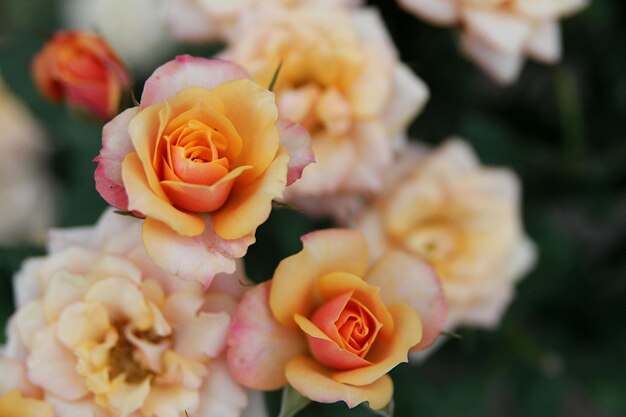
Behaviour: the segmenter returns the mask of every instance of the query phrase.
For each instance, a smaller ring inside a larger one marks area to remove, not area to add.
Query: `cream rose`
[[[55,185],[45,165],[45,160],[49,150],[45,134],[30,112],[12,93],[7,90],[0,78],[0,144],[0,149],[6,157],[0,167],[0,244],[9,245],[24,243],[43,243],[48,228],[53,224],[56,212],[54,195]]]
[[[381,19],[375,10],[367,8],[352,10],[318,4],[310,4],[295,8],[264,7],[248,15],[242,24],[238,36],[224,54],[247,69],[253,78],[262,84],[269,83],[280,62],[282,66],[275,88],[280,114],[284,118],[298,122],[309,130],[316,162],[305,171],[301,180],[286,193],[286,198],[300,204],[312,213],[324,213],[329,208],[326,199],[367,194],[379,191],[382,186],[382,177],[393,161],[394,150],[403,143],[404,130],[424,105],[428,96],[428,89],[408,68],[400,63]]]
[[[241,294],[243,276],[218,276],[210,292],[203,292],[199,283],[181,281],[159,269],[146,255],[141,240],[141,222],[115,214],[110,209],[95,228],[52,231],[49,256],[27,260],[15,278],[17,311],[9,321],[7,344],[0,359],[0,374],[10,376],[0,387],[0,392],[15,390],[36,399],[43,399],[53,406],[55,417],[96,416],[168,417],[186,412],[196,417],[223,416],[239,416],[247,403],[245,391],[231,378],[222,355],[231,315]]]
[[[408,10],[435,24],[446,25],[462,25],[461,46],[464,53],[495,80],[504,84],[514,82],[520,74],[525,56],[545,63],[553,63],[559,61],[561,54],[561,46],[560,31],[558,19],[577,12],[588,5],[588,0],[398,0],[398,3]]]
[[[482,167],[470,147],[459,139],[451,139],[438,149],[428,152],[411,148],[398,163],[391,175],[389,190],[378,198],[358,219],[355,227],[366,235],[374,254],[381,254],[391,249],[403,251],[431,263],[441,278],[449,308],[447,328],[451,329],[460,324],[495,327],[513,296],[515,283],[531,268],[535,260],[534,246],[524,234],[520,214],[520,188],[518,178],[509,170]]]

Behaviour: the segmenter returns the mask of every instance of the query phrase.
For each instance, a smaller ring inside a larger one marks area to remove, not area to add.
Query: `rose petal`
[[[167,201],[165,201],[153,193],[148,184],[141,162],[136,153],[130,153],[125,158],[123,164],[123,176],[129,198],[129,210],[137,210],[149,217],[162,222],[166,224],[181,234],[187,236],[196,236],[202,233],[204,229],[204,223],[199,216],[190,214],[180,211],[175,208]]]
[[[404,304],[411,306],[419,315],[423,329],[422,340],[411,351],[420,350],[432,344],[438,337],[446,322],[447,312],[447,305],[445,299],[445,295],[438,276],[430,265],[420,259],[409,256],[403,253],[394,251],[388,253],[379,259],[369,271],[365,279],[370,284],[380,287],[380,295],[385,305]]]
[[[521,53],[506,53],[493,48],[471,33],[465,32],[461,35],[461,47],[465,55],[493,78],[497,82],[503,84],[509,84],[515,81],[520,74],[524,60]]]
[[[195,390],[186,389],[182,386],[161,386],[154,384],[149,389],[149,393],[141,406],[141,414],[147,416],[175,416],[184,415],[183,413],[188,410],[190,411],[197,408],[200,400],[199,393]]]
[[[174,345],[174,350],[182,356],[199,361],[203,361],[208,357],[217,357],[226,346],[227,334],[230,321],[229,315],[225,313],[207,313],[199,311],[205,302],[202,293],[193,293],[179,292],[168,298],[163,308],[163,313],[169,323],[175,328],[176,334]]]
[[[285,148],[280,148],[276,157],[265,173],[251,183],[244,186],[236,185],[225,204],[216,212],[212,216],[216,233],[224,239],[238,239],[248,235],[254,235],[257,228],[269,217],[272,207],[272,201],[281,197],[286,185],[288,161],[289,157]]]
[[[301,356],[292,360],[287,366],[286,375],[288,382],[300,393],[311,400],[323,403],[334,403],[343,400],[351,409],[364,402],[368,402],[370,407],[374,409],[380,409],[384,407],[391,401],[393,392],[393,383],[388,374],[368,385],[356,386],[336,382],[332,377],[332,371],[321,366],[308,357]]]
[[[227,355],[229,368],[234,378],[243,385],[254,389],[271,390],[280,388],[286,384],[285,369],[287,363],[295,357],[306,352],[307,348],[306,343],[299,330],[287,328],[276,321],[269,310],[268,301],[272,282],[266,282],[257,286],[245,294],[241,301],[233,319],[228,339],[228,347]]]
[[[76,358],[73,353],[60,344],[55,337],[53,328],[47,328],[41,335],[34,344],[27,362],[28,374],[29,380],[35,384],[41,387],[46,391],[62,399],[70,401],[77,400],[90,393],[85,385],[84,378],[77,373],[76,368]]]
[[[561,33],[558,21],[546,21],[537,23],[533,28],[531,33],[525,44],[525,52],[531,57],[539,61],[546,63],[554,63],[560,60],[561,56]]]
[[[370,365],[370,362],[345,349],[341,348],[334,340],[332,340],[313,323],[304,317],[299,315],[295,315],[295,320],[302,331],[306,334],[309,344],[311,352],[317,361],[323,365],[338,370],[348,370]]]
[[[248,403],[246,392],[240,385],[235,382],[223,358],[220,358],[210,362],[207,376],[204,380],[200,393],[200,401],[199,408],[191,414],[201,416],[240,417],[243,409],[247,407]]]
[[[287,186],[289,186],[297,180],[301,178],[304,169],[310,164],[315,162],[315,158],[311,146],[311,139],[307,131],[299,124],[280,119],[277,125],[280,136],[280,145],[289,151],[289,159],[287,179]]]
[[[214,276],[219,273],[234,273],[236,266],[236,258],[240,258],[245,255],[247,249],[255,240],[253,236],[246,236],[233,240],[224,239],[216,234],[209,216],[204,215],[200,217],[205,226],[201,235],[190,237],[181,235],[163,223],[149,218],[144,221],[143,230],[143,237],[146,251],[154,262],[169,273],[187,281],[198,281],[207,289],[210,285]]]
[[[531,29],[528,21],[516,15],[506,11],[501,11],[497,9],[489,9],[477,7],[465,7],[463,10],[463,17],[467,28],[466,30],[474,35],[491,48],[505,54],[520,54],[527,39]]]
[[[25,364],[21,361],[17,360],[13,360],[0,356],[0,374],[2,377],[0,380],[0,393],[4,393],[11,390],[18,390],[23,395],[31,397],[40,397],[41,390],[30,382],[28,379]]]
[[[380,333],[367,358],[373,365],[347,371],[332,373],[331,378],[337,382],[359,386],[368,385],[376,381],[400,363],[408,361],[408,354],[411,347],[416,345],[422,338],[422,328],[418,314],[409,306],[401,304],[388,307],[394,321],[394,333],[388,340]]]
[[[161,186],[167,195],[177,207],[194,212],[211,212],[220,208],[227,199],[232,188],[237,178],[252,167],[248,166],[241,166],[229,173],[214,184],[209,186],[196,184],[191,184],[178,181],[161,181]]]
[[[458,9],[457,0],[397,0],[402,7],[409,11],[419,15],[434,24],[441,25],[453,25],[458,19]]]
[[[103,145],[99,155],[93,161],[98,163],[94,176],[97,190],[104,199],[110,204],[122,210],[127,210],[128,206],[128,200],[124,186],[122,176],[122,162],[127,154],[134,150],[128,132],[128,125],[130,121],[137,113],[138,109],[134,107],[128,109],[121,113],[109,122],[103,128],[102,137]]]
[[[18,390],[11,390],[0,395],[0,412],[2,416],[37,417],[54,417],[53,408],[49,403],[32,398],[24,398]]]
[[[238,185],[248,185],[267,170],[277,154],[280,143],[279,132],[276,125],[279,116],[274,94],[263,88],[248,78],[223,83],[212,90],[222,101],[224,105],[226,118],[234,125],[243,142],[242,152],[232,161],[231,169],[240,166],[249,165],[253,167],[238,178]]]
[[[235,63],[219,59],[211,59],[181,55],[161,66],[149,77],[145,84],[141,99],[141,109],[156,103],[163,103],[166,99],[175,95],[182,90],[189,87],[202,87],[211,89],[227,81],[248,78],[247,72]]]
[[[395,66],[393,75],[394,79],[394,89],[391,100],[385,112],[385,124],[389,131],[389,135],[393,136],[398,132],[404,130],[422,110],[428,101],[430,96],[430,92],[428,87],[423,80],[416,76],[408,66],[401,64]]]
[[[364,274],[367,268],[369,260],[367,244],[364,238],[360,233],[344,229],[330,229],[310,233],[301,237],[303,244],[303,249],[298,253],[281,261],[274,274],[272,291],[270,297],[270,307],[275,318],[285,326],[295,327],[294,315],[299,314],[307,318],[319,300],[315,299],[316,287],[318,278],[327,273],[339,271],[360,276]]]
[[[351,274],[340,272],[333,272],[320,276],[317,281],[319,294],[325,300],[331,300],[338,296],[352,290],[354,298],[363,303],[382,324],[381,336],[390,337],[394,334],[394,322],[385,304],[381,301],[380,292],[380,288],[370,285],[361,278]]]

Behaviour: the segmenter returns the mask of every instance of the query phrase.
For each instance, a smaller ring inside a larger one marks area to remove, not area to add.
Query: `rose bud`
[[[57,102],[64,101],[69,107],[80,110],[101,119],[108,120],[117,113],[123,90],[129,87],[130,83],[128,74],[122,63],[106,42],[100,36],[87,32],[58,32],[54,36],[35,57],[32,64],[32,73],[36,84],[41,93],[51,100]]]

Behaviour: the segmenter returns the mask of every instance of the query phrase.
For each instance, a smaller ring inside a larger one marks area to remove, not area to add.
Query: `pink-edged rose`
[[[144,216],[143,237],[148,253],[160,266],[184,279],[201,280],[206,286],[217,272],[233,272],[235,259],[243,256],[254,241],[255,229],[269,217],[273,199],[280,198],[286,186],[299,178],[305,166],[313,161],[307,132],[296,124],[280,121],[273,93],[249,79],[246,72],[234,63],[222,60],[180,56],[158,68],[146,82],[139,106],[126,110],[103,128],[103,147],[97,159],[96,187],[105,200],[116,207]]]
[[[391,400],[393,385],[387,373],[398,364],[407,361],[408,352],[422,350],[435,340],[446,318],[446,307],[437,276],[427,264],[398,252],[390,252],[371,266],[365,237],[358,232],[345,229],[330,229],[311,233],[302,237],[303,251],[281,261],[272,280],[255,287],[244,296],[235,314],[229,335],[228,362],[234,377],[242,384],[255,389],[270,390],[280,388],[288,383],[305,396],[315,401],[327,403],[345,401],[352,408],[366,400],[373,409],[383,408]]]

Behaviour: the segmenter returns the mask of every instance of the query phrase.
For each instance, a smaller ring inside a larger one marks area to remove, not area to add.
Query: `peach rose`
[[[111,209],[101,219],[96,227],[53,231],[48,256],[27,260],[15,278],[17,310],[8,323],[8,342],[0,357],[0,373],[3,377],[0,393],[18,389],[24,396],[44,400],[52,406],[56,417],[94,416],[101,417],[165,417],[182,415],[186,411],[195,417],[224,416],[238,417],[247,404],[246,392],[230,377],[223,354],[229,325],[243,288],[238,280],[244,279],[239,270],[236,276],[218,276],[210,292],[203,292],[200,283],[182,281],[160,270],[146,255],[141,240],[141,221],[114,214]]]
[[[307,3],[319,3],[335,5],[351,6],[360,4],[362,0],[231,0],[227,1],[219,0],[165,0],[164,15],[167,23],[176,39],[193,42],[204,42],[219,39],[233,39],[236,27],[244,15],[254,11],[258,6],[271,4],[272,5],[289,7]]]
[[[313,160],[306,131],[295,124],[279,120],[273,93],[248,79],[244,70],[235,64],[221,60],[180,56],[160,67],[146,82],[140,105],[123,112],[103,128],[103,145],[95,174],[97,191],[113,206],[145,216],[143,235],[147,252],[160,266],[184,279],[199,280],[208,286],[214,273],[234,271],[234,258],[242,257],[253,242],[256,228],[269,217],[273,199],[280,198],[285,188],[299,178],[305,166]]]
[[[441,288],[433,270],[424,263],[398,252],[391,252],[371,266],[366,241],[360,233],[344,229],[330,229],[311,233],[302,237],[303,251],[280,262],[272,280],[259,285],[244,296],[235,314],[228,338],[228,363],[235,378],[242,384],[255,389],[274,390],[288,383],[303,395],[315,401],[329,403],[344,401],[352,408],[366,400],[373,409],[381,409],[391,401],[393,387],[388,372],[401,362],[406,362],[408,351],[423,349],[435,340],[445,319],[446,309]]]
[[[237,37],[225,52],[225,56],[242,64],[261,85],[270,81],[277,65],[283,63],[275,89],[281,116],[300,123],[307,128],[311,135],[316,164],[307,169],[301,180],[287,192],[286,198],[302,206],[313,214],[346,214],[326,212],[333,206],[326,204],[328,198],[365,195],[381,190],[383,175],[393,161],[394,150],[403,143],[404,130],[424,105],[428,97],[428,90],[424,83],[399,61],[392,42],[379,15],[374,9],[362,8],[351,10],[314,3],[295,8],[261,7],[243,21]]]
[[[52,175],[46,168],[45,160],[50,150],[45,133],[27,108],[5,86],[2,79],[0,78],[0,149],[0,153],[8,156],[0,166],[0,244],[7,245],[30,243],[42,244],[48,229],[53,223],[55,218],[55,186]]]
[[[54,36],[35,57],[32,64],[32,71],[35,82],[41,93],[49,99],[56,102],[63,101],[69,106],[86,112],[101,119],[109,119],[117,113],[123,90],[129,87],[130,82],[126,71],[119,59],[104,40],[97,35],[87,32],[73,31],[69,32],[57,32]]]
[[[431,152],[411,148],[397,164],[395,171],[390,173],[389,190],[356,220],[355,228],[365,234],[374,254],[381,254],[391,250],[400,250],[414,257],[428,262],[434,267],[441,279],[449,309],[447,329],[451,329],[460,324],[495,327],[513,295],[515,282],[531,268],[535,260],[534,246],[523,233],[520,212],[520,187],[517,177],[509,170],[482,167],[470,147],[460,140],[449,140],[442,147]]]
[[[461,37],[461,48],[468,58],[473,61],[499,83],[506,84],[514,82],[520,74],[525,56],[546,63],[555,63],[561,58],[561,41],[558,20],[563,17],[574,13],[587,6],[588,0],[397,0],[401,6],[432,23],[440,25],[460,25],[464,28]]]

